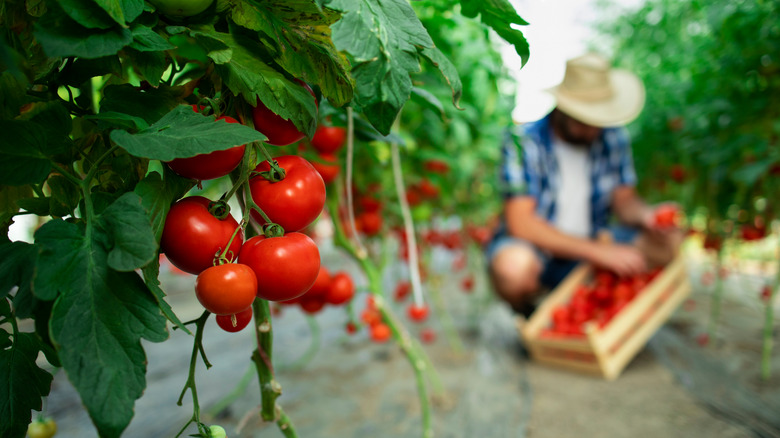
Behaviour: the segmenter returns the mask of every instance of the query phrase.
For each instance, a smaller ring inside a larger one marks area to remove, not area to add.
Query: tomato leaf
[[[134,190],[137,195],[141,197],[143,206],[149,218],[156,241],[159,242],[161,238],[166,216],[173,202],[181,197],[194,186],[194,181],[180,177],[172,172],[167,172],[164,181],[158,172],[151,172],[136,186]]]
[[[471,18],[475,18],[479,15],[483,23],[491,28],[502,38],[514,46],[517,54],[521,57],[521,61],[523,66],[527,63],[530,55],[530,50],[529,45],[522,32],[511,27],[513,24],[520,25],[529,25],[526,21],[519,16],[512,5],[509,0],[492,0],[488,1],[480,0],[460,0],[463,15]]]
[[[160,286],[159,275],[159,269],[160,267],[159,258],[157,258],[142,268],[142,272],[145,284],[147,285],[157,301],[158,305],[164,316],[181,330],[187,334],[192,335],[192,333],[182,322],[174,312],[170,305],[164,300],[166,295]]]
[[[47,55],[51,57],[61,57],[74,56],[91,59],[115,54],[125,46],[131,42],[133,38],[132,33],[129,29],[115,26],[107,29],[91,29],[84,27],[67,16],[60,9],[52,7],[55,3],[49,2],[49,10],[35,25],[34,36],[43,47]]]
[[[46,133],[36,124],[30,121],[6,120],[0,120],[0,132],[4,132],[4,139],[0,144],[0,184],[14,185],[35,184],[42,182],[51,170],[51,163],[43,152],[47,145]]]
[[[11,119],[17,116],[21,107],[25,102],[25,90],[28,88],[26,82],[21,74],[15,75],[9,71],[5,71],[0,76],[0,118],[5,119]],[[3,55],[10,54],[10,50],[4,54],[4,48],[7,49],[6,45],[0,42],[0,56],[6,61]],[[11,67],[6,64],[6,68]]]
[[[131,271],[143,267],[157,256],[158,246],[152,228],[142,204],[142,200],[136,193],[128,192],[120,197],[104,211],[99,216],[97,224],[111,238],[110,249],[107,260],[109,267],[118,271]]]
[[[330,9],[324,9],[310,0],[273,0],[260,2],[251,0],[237,0],[231,10],[231,17],[238,25],[260,32],[259,37],[266,47],[275,47],[273,55],[276,62],[290,74],[309,83],[318,85],[330,102],[337,106],[342,106],[352,100],[354,86],[346,59],[336,48],[331,38],[330,26],[340,18],[340,13]]]
[[[0,244],[0,299],[5,298],[14,286],[18,287],[15,298],[19,298],[20,295],[31,294],[31,287],[33,272],[37,255],[37,249],[34,245],[24,242],[19,241]],[[25,318],[29,315],[18,315]]]
[[[136,50],[144,52],[169,50],[176,48],[164,38],[149,27],[141,25],[139,25],[132,28],[133,41],[130,45],[130,47]]]
[[[411,96],[412,100],[429,109],[435,112],[443,121],[447,118],[442,104],[436,96],[424,89],[417,87],[413,87]]]
[[[227,50],[209,52],[209,56],[217,63],[215,69],[235,95],[241,95],[252,106],[256,106],[259,98],[270,110],[284,119],[292,121],[295,126],[309,137],[313,136],[317,121],[317,107],[313,97],[305,88],[290,80],[255,54],[250,48],[259,43],[245,37],[212,31],[192,33],[201,44],[213,46],[208,40],[216,40],[228,47],[231,54],[228,62],[224,61]]]
[[[13,220],[12,218],[14,214],[18,212],[22,205],[20,204],[29,199],[38,199],[36,198],[30,198],[32,191],[29,186],[0,186],[0,227],[5,224],[9,225]]]
[[[143,12],[144,6],[144,0],[93,0],[114,19],[117,24],[124,25],[133,21]]]
[[[97,120],[102,126],[102,128],[113,127],[122,128],[135,131],[149,128],[149,124],[144,119],[130,115],[111,111],[106,111],[96,115],[85,116],[86,119]]]
[[[11,348],[0,349],[0,375],[4,376],[0,385],[0,436],[7,437],[24,437],[32,417],[31,410],[42,411],[42,397],[47,396],[50,390],[53,376],[49,373],[39,368],[35,362],[41,347],[40,341],[34,333],[23,333],[17,333]]]
[[[156,343],[167,339],[166,321],[139,275],[134,272],[118,272],[108,267],[113,238],[104,231],[105,219],[101,217],[102,225],[86,230],[84,224],[55,220],[46,223],[35,234],[36,243],[41,248],[36,266],[36,273],[33,284],[36,294],[43,297],[59,296],[52,310],[50,331],[64,369],[80,396],[101,436],[118,438],[132,418],[134,401],[141,396],[146,385],[146,357],[140,341],[143,338]]]
[[[136,134],[131,134],[126,131],[118,130],[112,131],[110,137],[117,144],[135,156],[164,161],[169,161],[178,158],[185,158],[218,150],[222,150],[252,142],[265,140],[265,136],[250,127],[235,123],[228,123],[223,120],[216,120],[213,115],[207,116],[194,112],[189,105],[179,105],[149,128]]]
[[[119,113],[141,118],[150,124],[154,123],[180,104],[183,90],[177,87],[162,86],[158,88],[142,91],[128,84],[119,85],[106,87],[103,99],[100,104],[100,114],[109,113]]]
[[[452,90],[452,101],[454,106],[459,109],[459,101],[462,94],[462,83],[459,75],[455,67],[449,59],[437,48],[423,48],[420,52],[420,54],[430,61],[435,66],[439,69]]]
[[[354,59],[352,73],[356,83],[356,102],[362,109],[368,119],[380,133],[387,135],[399,112],[410,96],[412,87],[411,73],[419,72],[418,48],[433,47],[433,42],[412,8],[406,0],[391,0],[379,3],[362,0],[335,0],[328,6],[345,12],[343,18],[332,26],[333,40],[339,49],[349,52]]]

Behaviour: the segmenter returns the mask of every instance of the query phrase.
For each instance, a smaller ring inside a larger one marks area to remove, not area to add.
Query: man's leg
[[[493,285],[498,295],[504,300],[517,312],[528,317],[533,310],[533,302],[539,290],[539,281],[543,266],[535,250],[528,244],[518,241],[505,243],[498,248],[490,261],[490,272]]]

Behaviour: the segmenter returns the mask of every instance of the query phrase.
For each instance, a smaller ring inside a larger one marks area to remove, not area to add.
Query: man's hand
[[[641,252],[636,247],[628,245],[605,243],[599,243],[589,258],[590,262],[597,266],[614,272],[618,275],[623,277],[636,275],[647,271],[647,264],[645,259]]]

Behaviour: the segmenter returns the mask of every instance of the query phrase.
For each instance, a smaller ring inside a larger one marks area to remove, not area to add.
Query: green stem
[[[177,405],[182,406],[183,398],[189,388],[191,393],[193,402],[193,416],[179,433],[177,437],[182,433],[190,423],[195,422],[201,435],[206,433],[205,426],[200,421],[200,410],[195,378],[195,374],[198,354],[199,352],[203,355],[203,359],[207,369],[212,367],[203,353],[202,339],[205,325],[207,320],[211,312],[205,311],[195,322],[196,326],[196,330],[190,362],[188,378],[177,402]]]
[[[338,220],[334,220],[334,243],[345,250],[360,265],[368,280],[370,292],[374,297],[375,305],[380,312],[412,367],[414,373],[421,405],[421,410],[423,433],[423,438],[429,438],[433,436],[430,408],[430,403],[425,378],[426,370],[431,381],[439,387],[440,379],[423,349],[414,341],[406,330],[386,305],[382,292],[381,274],[365,253],[361,254],[351,243],[347,238]],[[338,212],[338,194],[327,201],[330,212]]]

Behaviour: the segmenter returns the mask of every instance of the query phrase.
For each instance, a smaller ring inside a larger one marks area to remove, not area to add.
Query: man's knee
[[[538,257],[531,247],[521,245],[511,245],[502,249],[496,254],[491,263],[491,273],[496,290],[501,297],[511,302],[522,300],[536,293],[539,287],[539,279],[542,269],[542,265]]]

